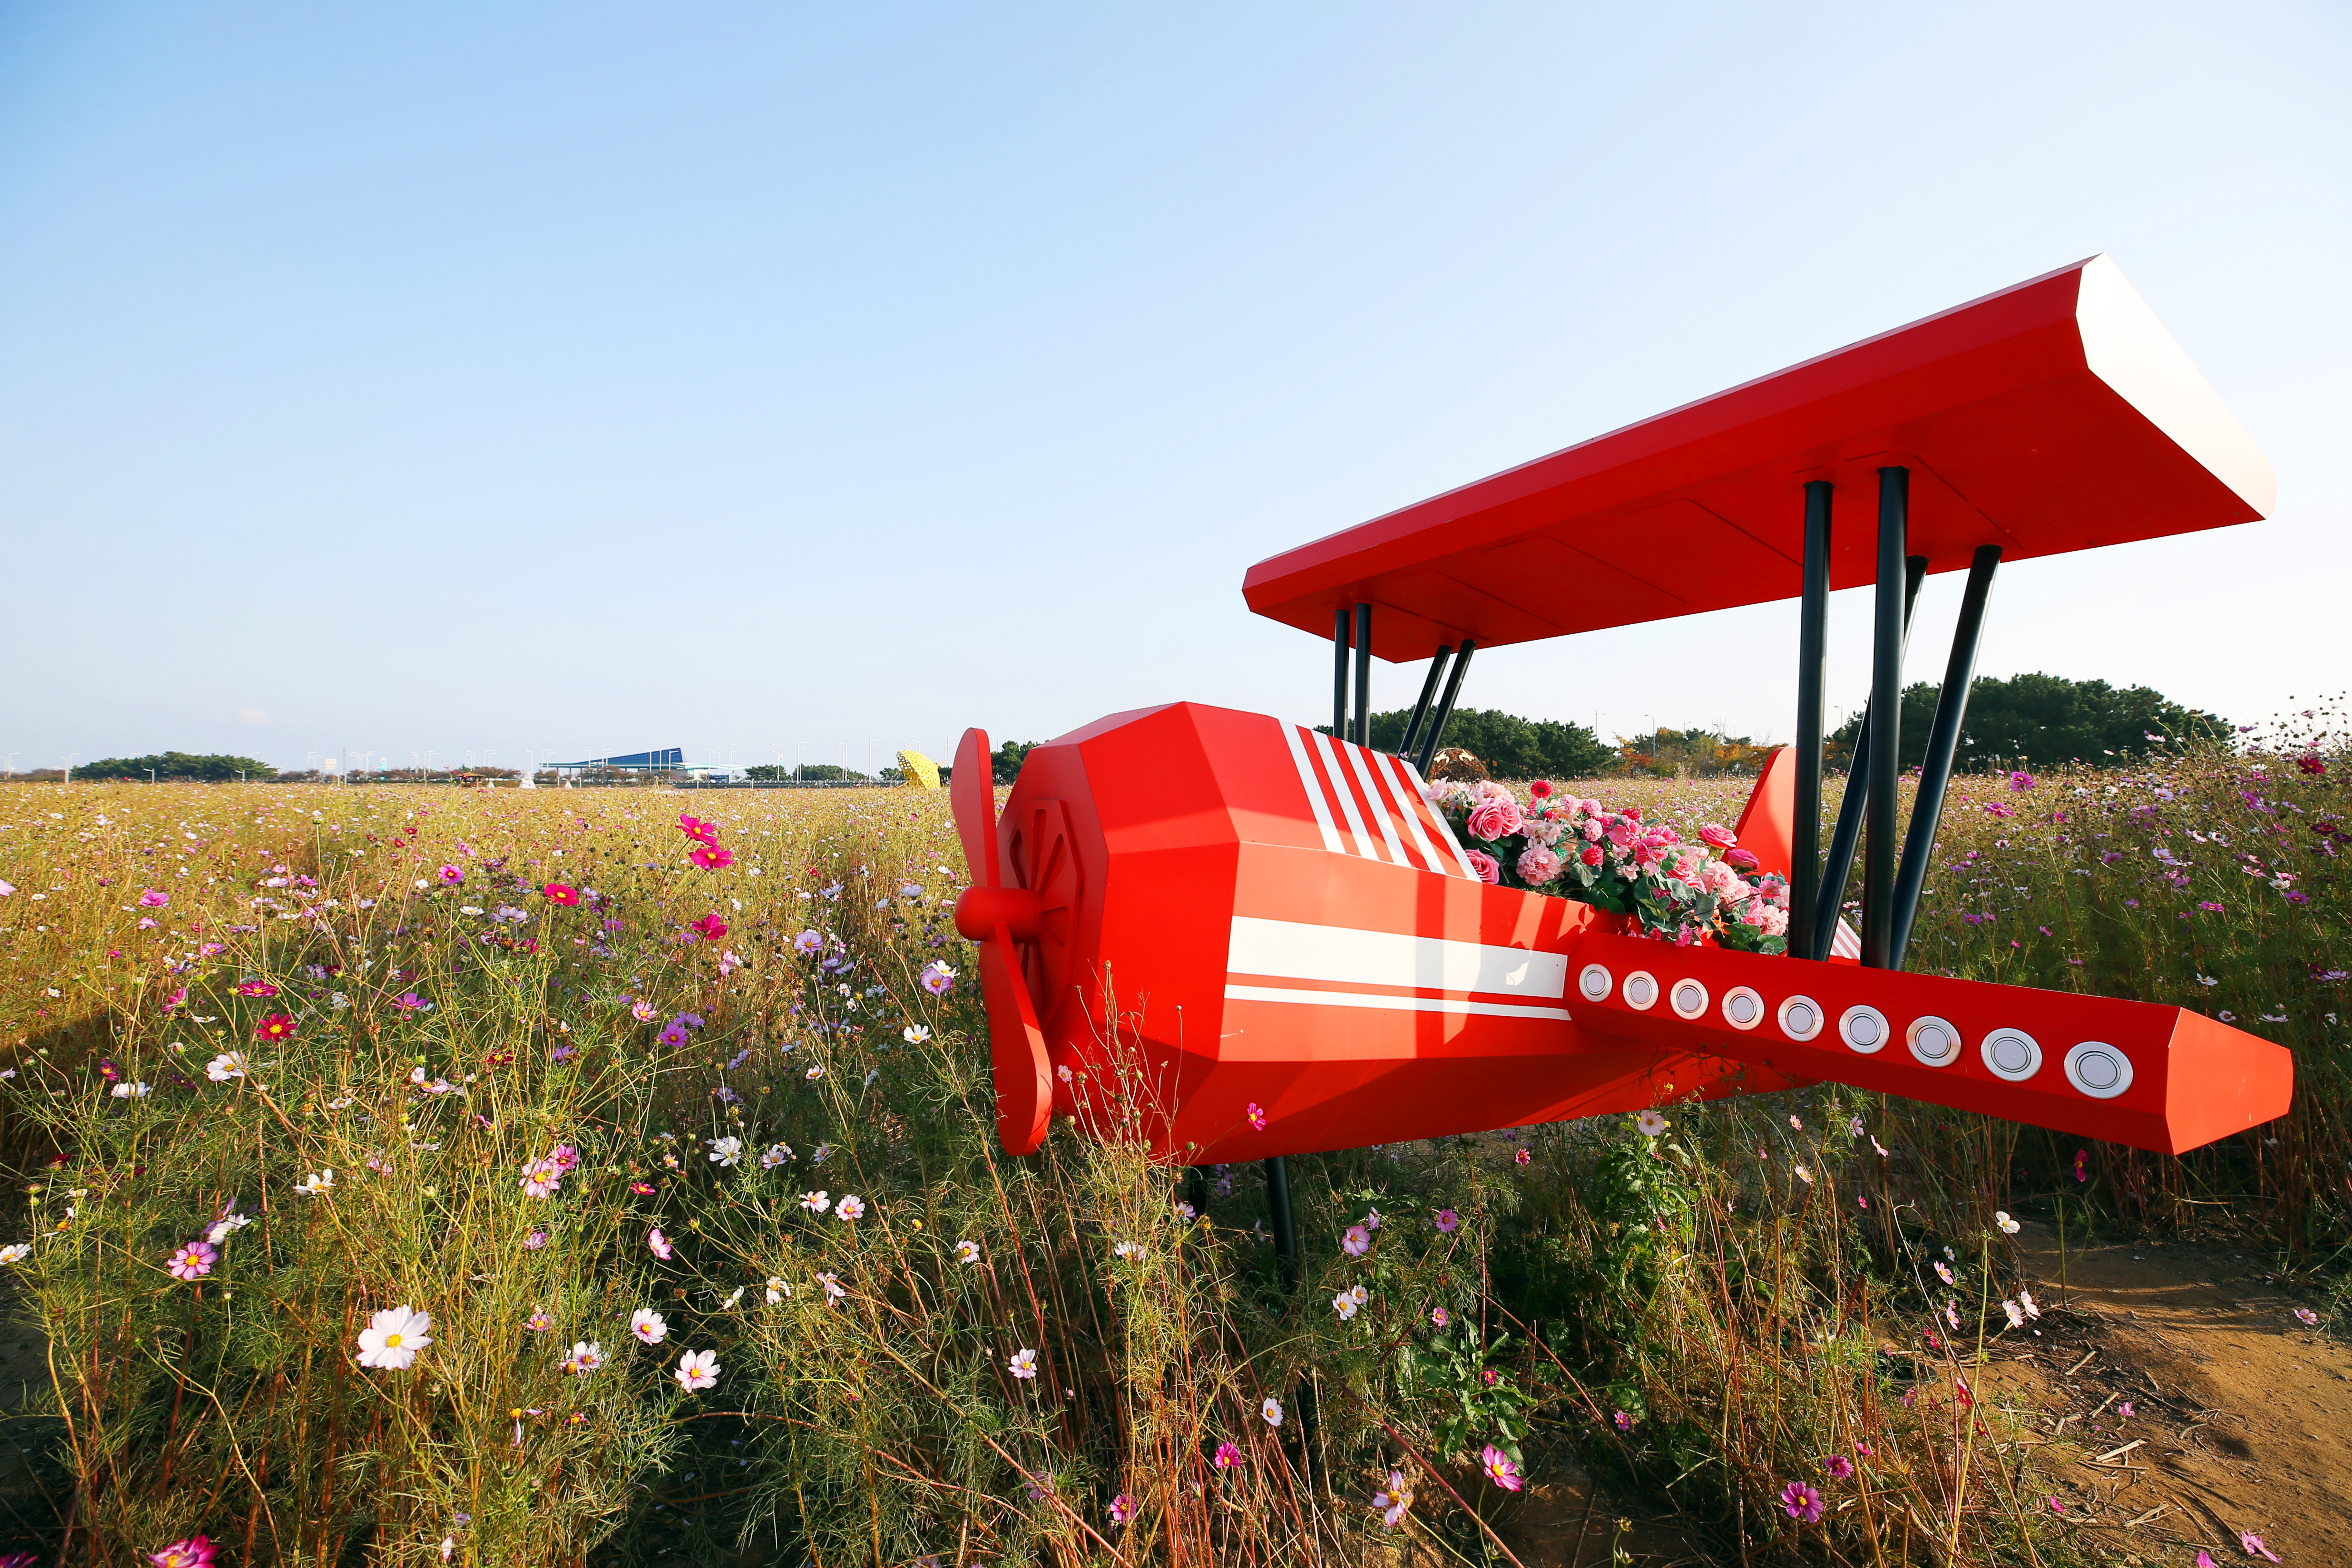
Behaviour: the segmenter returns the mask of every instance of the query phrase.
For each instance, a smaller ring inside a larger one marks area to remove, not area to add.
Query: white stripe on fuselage
[[[1565,995],[1568,963],[1564,955],[1460,941],[1236,915],[1231,921],[1228,973],[1350,984],[1370,984],[1557,1000]]]

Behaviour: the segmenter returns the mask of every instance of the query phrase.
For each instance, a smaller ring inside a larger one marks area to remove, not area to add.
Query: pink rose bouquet
[[[1785,952],[1790,899],[1784,878],[1759,873],[1757,857],[1738,848],[1731,829],[1706,824],[1691,842],[1667,826],[1644,822],[1638,808],[1613,813],[1598,802],[1548,790],[1523,805],[1500,784],[1440,782],[1428,786],[1428,799],[1454,827],[1475,874],[1487,882],[1562,897],[1630,917],[1643,934],[1685,946],[1709,941],[1733,950]]]

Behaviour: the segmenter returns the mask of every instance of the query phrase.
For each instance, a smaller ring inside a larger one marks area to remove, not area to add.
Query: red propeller
[[[975,943],[989,1020],[1001,1141],[1013,1154],[1031,1153],[1043,1142],[1052,1110],[1050,1064],[1020,944],[1038,945],[1045,901],[1034,888],[1005,885],[1007,868],[1000,856],[991,748],[984,730],[969,728],[957,750],[950,783],[950,798],[972,881],[959,898],[954,917],[959,932]]]

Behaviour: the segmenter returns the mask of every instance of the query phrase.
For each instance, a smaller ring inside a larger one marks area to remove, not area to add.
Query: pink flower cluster
[[[681,814],[678,823],[680,829],[697,846],[689,854],[690,861],[698,868],[706,869],[722,868],[733,862],[731,852],[719,846],[719,834],[716,825],[698,819],[689,815]]]
[[[1612,813],[1596,800],[1573,798],[1540,785],[1524,806],[1505,784],[1484,780],[1474,784],[1442,781],[1428,786],[1428,797],[1472,847],[1465,851],[1475,871],[1488,883],[1531,889],[1637,918],[1645,933],[1688,946],[1707,939],[1745,951],[1784,952],[1789,893],[1783,878],[1759,874],[1759,861],[1721,825],[1706,825],[1692,842],[1666,825],[1645,822],[1637,807]]]
[[[579,1153],[574,1146],[564,1144],[557,1146],[549,1155],[527,1163],[520,1184],[527,1195],[536,1198],[549,1197],[560,1188],[562,1179],[579,1164]]]

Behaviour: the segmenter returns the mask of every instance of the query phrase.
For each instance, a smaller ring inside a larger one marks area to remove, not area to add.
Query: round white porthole
[[[1635,971],[1628,975],[1622,984],[1622,993],[1624,1002],[1635,1010],[1645,1011],[1654,1005],[1659,994],[1659,989],[1654,977],[1645,971]]]
[[[2042,1064],[2042,1053],[2037,1042],[2023,1031],[2003,1026],[1986,1036],[1980,1046],[1980,1056],[1986,1067],[1998,1077],[2010,1081],[2022,1081],[2036,1076]]]
[[[1594,963],[1584,967],[1580,975],[1579,987],[1580,993],[1588,1001],[1598,1002],[1606,1001],[1614,987],[1613,977],[1605,966]]]
[[[1847,1009],[1839,1020],[1839,1036],[1849,1048],[1860,1054],[1874,1054],[1884,1048],[1891,1034],[1891,1028],[1885,1016],[1875,1008],[1866,1005],[1856,1005]]]
[[[1697,980],[1686,978],[1675,984],[1670,993],[1670,1005],[1678,1016],[1686,1020],[1696,1020],[1706,1013],[1709,1000],[1706,987]]]
[[[1906,1032],[1910,1053],[1921,1063],[1933,1067],[1949,1066],[1958,1059],[1962,1050],[1962,1037],[1958,1030],[1946,1019],[1927,1015],[1914,1021]]]
[[[2064,1059],[2064,1073],[2070,1083],[2088,1097],[2108,1100],[2119,1096],[2129,1088],[2133,1079],[2132,1062],[2120,1049],[2105,1042],[2085,1041],[2072,1047]]]
[[[1779,1023],[1783,1033],[1793,1040],[1801,1042],[1813,1040],[1823,1027],[1824,1015],[1820,1005],[1809,996],[1796,995],[1786,999],[1779,1007]]]
[[[1721,1004],[1721,1012],[1726,1021],[1735,1027],[1743,1030],[1753,1029],[1760,1023],[1766,1012],[1760,995],[1749,987],[1738,986],[1727,993]]]

